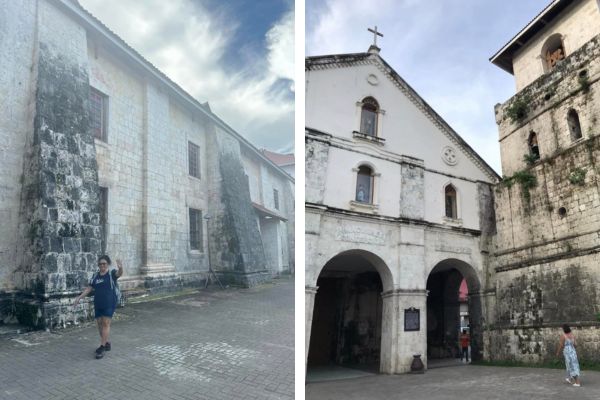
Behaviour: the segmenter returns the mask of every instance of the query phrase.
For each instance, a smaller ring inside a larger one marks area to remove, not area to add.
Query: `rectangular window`
[[[203,241],[202,234],[202,211],[190,208],[189,211],[190,242],[190,250],[198,250],[202,251],[202,245]]]
[[[192,177],[200,178],[200,147],[191,142],[188,142],[188,148],[189,170],[189,175],[194,176]]]
[[[96,138],[107,143],[108,107],[108,97],[93,88],[90,88],[90,124],[95,138]]]
[[[100,215],[101,237],[101,250],[102,254],[106,254],[107,245],[108,217],[107,219],[108,211],[108,188],[103,187],[99,187],[99,211]]]
[[[275,209],[279,210],[279,204],[278,191],[275,189],[273,189],[274,205]]]

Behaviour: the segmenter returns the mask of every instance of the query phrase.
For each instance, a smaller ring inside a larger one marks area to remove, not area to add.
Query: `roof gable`
[[[487,176],[493,181],[498,181],[500,177],[459,134],[455,131],[389,64],[375,52],[358,53],[331,55],[308,57],[305,60],[305,71],[315,71],[336,68],[350,68],[363,65],[371,65],[376,67],[383,75],[387,77],[400,92],[404,94],[411,103],[436,127],[445,135],[447,139],[451,142],[474,164]]]

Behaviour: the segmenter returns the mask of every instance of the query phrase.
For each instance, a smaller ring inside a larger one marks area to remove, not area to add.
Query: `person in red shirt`
[[[463,360],[463,356],[466,360],[467,364],[469,361],[469,355],[470,335],[468,334],[466,329],[463,329],[462,333],[460,335],[459,339],[461,350],[461,361]]]

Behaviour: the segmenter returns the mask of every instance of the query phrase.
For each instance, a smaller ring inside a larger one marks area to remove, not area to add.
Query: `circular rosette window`
[[[452,166],[456,165],[458,162],[458,156],[456,152],[453,147],[447,146],[443,148],[442,153],[442,158],[445,163]]]

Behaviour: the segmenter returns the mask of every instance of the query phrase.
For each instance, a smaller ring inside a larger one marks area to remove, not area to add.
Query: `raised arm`
[[[92,288],[91,286],[87,286],[82,292],[75,300],[73,304],[73,306],[77,306],[77,305],[81,299],[85,297],[91,292]]]
[[[116,273],[116,277],[121,277],[123,273],[123,269],[122,260],[118,259],[117,258],[116,262],[118,269]]]

